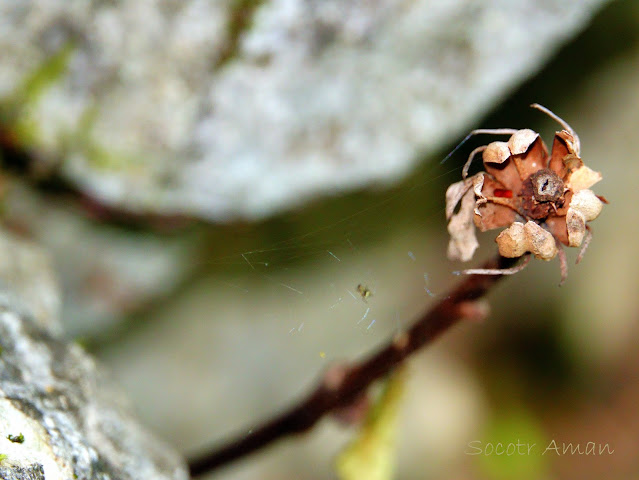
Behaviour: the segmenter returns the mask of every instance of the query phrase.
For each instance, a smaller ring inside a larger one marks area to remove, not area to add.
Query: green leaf
[[[0,98],[0,122],[8,127],[20,145],[31,146],[36,144],[41,135],[39,126],[31,111],[38,103],[43,94],[51,87],[61,80],[65,74],[75,46],[71,41],[42,62],[31,73],[27,75],[12,93],[5,97]]]
[[[74,44],[69,42],[55,53],[45,60],[33,71],[23,81],[15,95],[23,102],[32,104],[37,102],[42,94],[51,86],[62,78],[62,76],[66,73],[70,58],[74,48]]]
[[[542,478],[547,478],[548,470],[547,456],[542,455],[545,447],[548,443],[547,438],[533,413],[523,409],[504,411],[493,421],[484,434],[485,441],[481,445],[482,453],[477,459],[484,478],[495,480],[505,480],[515,478],[519,480],[534,480]]]
[[[397,419],[405,383],[405,368],[399,368],[387,380],[383,391],[379,399],[369,413],[367,418],[358,435],[339,455],[336,462],[336,469],[340,480],[388,480],[392,478],[395,470],[396,454]]]

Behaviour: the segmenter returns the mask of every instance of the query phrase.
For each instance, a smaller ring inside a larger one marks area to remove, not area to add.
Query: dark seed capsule
[[[533,195],[538,202],[555,202],[564,194],[564,184],[560,177],[554,172],[548,169],[542,169],[531,175],[530,179],[533,187]]]

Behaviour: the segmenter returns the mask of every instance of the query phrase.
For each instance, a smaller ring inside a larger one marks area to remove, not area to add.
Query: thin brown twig
[[[252,453],[286,436],[302,433],[312,428],[323,416],[332,411],[352,405],[363,392],[376,380],[386,375],[415,351],[428,344],[466,315],[468,303],[483,297],[503,276],[499,275],[469,275],[438,303],[419,317],[408,330],[398,335],[388,344],[360,362],[347,365],[337,379],[335,374],[325,374],[317,388],[306,397],[289,409],[270,419],[247,435],[242,436],[191,461],[189,465],[190,471],[193,476],[201,475]],[[481,268],[487,270],[512,268],[518,260],[497,256],[484,264]]]

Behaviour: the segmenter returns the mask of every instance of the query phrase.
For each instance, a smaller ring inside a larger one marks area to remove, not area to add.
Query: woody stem
[[[267,420],[248,434],[243,433],[236,438],[193,459],[189,465],[192,476],[205,474],[250,454],[282,438],[308,431],[323,417],[330,412],[350,405],[376,380],[385,376],[415,352],[429,344],[464,317],[468,304],[481,298],[504,276],[500,275],[469,275],[447,294],[442,294],[440,301],[417,318],[409,329],[390,339],[385,346],[363,359],[344,366],[344,373],[339,382],[325,374],[313,391],[283,412]],[[513,267],[519,260],[498,256],[486,262],[481,268],[485,270],[503,270]]]

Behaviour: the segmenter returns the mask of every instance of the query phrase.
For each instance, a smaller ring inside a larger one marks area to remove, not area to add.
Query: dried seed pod
[[[450,186],[446,194],[446,216],[449,221],[448,229],[451,235],[448,251],[449,258],[457,260],[469,260],[478,246],[474,231],[473,223],[482,231],[496,228],[507,227],[496,239],[501,255],[512,258],[521,256],[529,252],[539,259],[550,260],[560,253],[560,245],[583,246],[578,258],[581,259],[592,234],[587,224],[600,214],[605,200],[588,189],[602,179],[601,174],[584,165],[580,156],[580,139],[568,124],[544,107],[534,103],[532,106],[559,122],[563,129],[555,133],[551,155],[537,133],[529,129],[511,129],[477,130],[472,133],[511,134],[508,142],[498,141],[474,149],[464,167],[463,180]],[[481,172],[470,178],[466,178],[470,164],[478,152],[483,152],[483,161],[486,172]],[[562,279],[565,278],[565,253],[562,257]]]
[[[540,202],[555,202],[564,194],[564,183],[556,173],[549,169],[541,169],[529,177],[532,183],[534,199]]]

